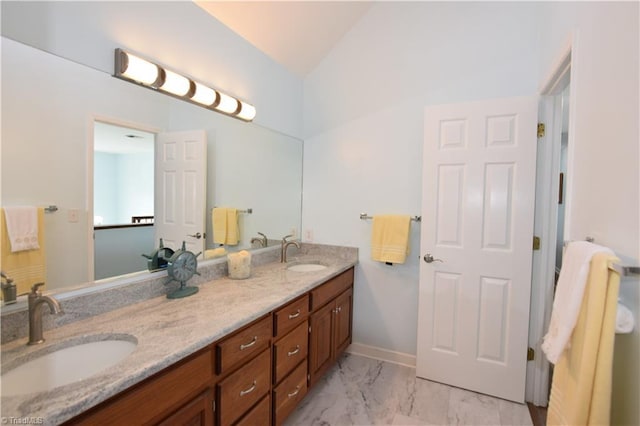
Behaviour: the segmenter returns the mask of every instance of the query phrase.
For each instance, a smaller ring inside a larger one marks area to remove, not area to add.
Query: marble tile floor
[[[417,378],[413,368],[345,353],[336,364],[310,392],[285,422],[285,426],[300,426],[393,425],[397,426],[422,425],[439,425],[510,426],[533,425],[527,406]]]

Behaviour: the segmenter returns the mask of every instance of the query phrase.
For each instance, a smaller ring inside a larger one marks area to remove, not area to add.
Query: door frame
[[[146,132],[157,134],[164,130],[154,126],[130,121],[115,117],[97,114],[90,114],[88,118],[87,132],[86,177],[86,204],[85,208],[87,212],[87,253],[88,257],[87,262],[87,282],[91,283],[95,281],[95,263],[94,258],[95,254],[94,239],[94,136],[94,126],[96,121],[104,123]]]
[[[541,348],[541,344],[549,323],[553,301],[555,274],[555,258],[557,235],[557,225],[560,160],[560,153],[562,133],[562,91],[575,79],[576,69],[577,33],[573,32],[557,56],[540,88],[539,121],[545,124],[545,136],[538,139],[536,191],[534,229],[535,235],[541,238],[540,250],[533,252],[532,281],[532,291],[529,328],[529,347],[534,349],[535,353],[534,361],[528,363],[525,400],[539,406],[547,406],[549,398],[550,365]],[[569,98],[568,138],[566,188],[564,197],[565,211],[564,241],[569,234],[571,217],[574,151],[575,147],[575,124],[576,92],[574,84],[570,89]]]

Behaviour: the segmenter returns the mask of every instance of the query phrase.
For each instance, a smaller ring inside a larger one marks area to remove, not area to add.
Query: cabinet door
[[[330,303],[310,316],[310,324],[309,353],[309,366],[310,384],[314,384],[317,380],[331,364],[333,359],[333,339],[332,326],[335,304]]]
[[[352,320],[352,315],[351,311],[353,290],[349,289],[337,298],[336,297],[335,320],[334,332],[335,344],[335,356],[337,357],[348,347],[351,342]]]
[[[213,426],[213,391],[210,389],[195,398],[159,424],[159,426]]]

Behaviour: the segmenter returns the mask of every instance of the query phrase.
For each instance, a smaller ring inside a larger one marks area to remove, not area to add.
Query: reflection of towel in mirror
[[[371,255],[373,260],[383,262],[403,264],[409,252],[409,240],[411,220],[410,216],[406,215],[379,215],[373,217],[371,244]]]
[[[5,220],[7,233],[11,246],[11,251],[16,252],[26,250],[38,249],[38,220],[36,207],[28,206],[15,206],[11,207],[5,207]]]
[[[212,212],[212,222],[214,243],[218,244],[233,245],[237,245],[240,237],[238,221],[238,211],[234,208],[221,208],[214,208]]]
[[[6,223],[5,208],[0,215],[0,254],[0,269],[13,279],[17,287],[17,294],[28,292],[33,284],[41,282],[45,282],[46,272],[46,262],[44,239],[44,208],[37,208],[38,235],[38,241],[39,249],[25,250],[12,253]]]
[[[204,255],[204,259],[207,259],[219,257],[226,255],[227,253],[226,249],[223,247],[217,247],[219,248],[205,250]]]

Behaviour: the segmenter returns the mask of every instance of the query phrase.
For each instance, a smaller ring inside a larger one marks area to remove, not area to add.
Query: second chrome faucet
[[[281,260],[280,258],[281,263],[286,263],[287,261],[287,250],[290,245],[295,245],[299,250],[300,248],[300,244],[296,241],[287,241],[287,237],[288,239],[294,235],[288,235],[284,237],[283,238],[281,242]]]

